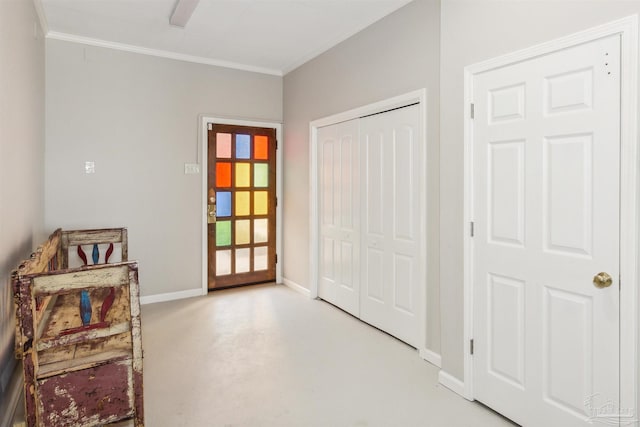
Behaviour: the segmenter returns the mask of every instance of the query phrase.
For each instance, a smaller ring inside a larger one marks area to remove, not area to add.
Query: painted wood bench
[[[17,321],[16,338],[16,356],[22,359],[24,376],[25,420],[27,426],[84,426],[107,425],[129,420],[136,426],[144,426],[141,334],[138,271],[137,262],[128,262],[127,237],[126,229],[55,231],[30,259],[22,263],[12,276]],[[73,250],[84,266],[69,268],[70,254]],[[121,262],[108,264],[116,244],[120,248]],[[91,266],[87,252],[91,254]]]

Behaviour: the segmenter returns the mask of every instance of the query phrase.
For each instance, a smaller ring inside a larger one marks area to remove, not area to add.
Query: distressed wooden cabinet
[[[144,426],[141,333],[139,297],[138,266],[136,262],[127,262],[126,229],[109,229],[65,232],[57,229],[28,262],[23,263],[13,276],[13,284],[18,328],[16,332],[16,355],[22,358],[25,383],[25,414],[27,426],[85,426],[106,425],[130,419],[137,426]],[[74,248],[82,260],[88,264],[87,254],[82,245],[88,245],[94,265],[68,269],[70,248]],[[122,262],[106,265],[115,243],[119,244]]]

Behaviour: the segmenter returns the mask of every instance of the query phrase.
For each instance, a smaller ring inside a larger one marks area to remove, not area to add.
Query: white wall
[[[440,340],[438,271],[439,213],[438,201],[439,183],[439,143],[439,0],[416,0],[342,43],[286,75],[284,79],[284,262],[284,277],[309,289],[309,122],[324,117],[422,88],[427,88],[428,94],[427,134],[429,163],[427,167],[428,183],[428,255],[426,260],[428,271],[428,319],[427,346],[438,353]]]
[[[9,394],[7,386],[15,365],[13,350],[15,328],[13,302],[9,281],[10,273],[20,261],[28,257],[32,251],[46,236],[43,231],[44,169],[44,88],[45,80],[44,57],[44,40],[32,2],[28,0],[2,0],[0,4],[0,425],[4,415],[14,408],[7,408]]]
[[[634,14],[640,13],[640,1],[592,0],[558,0],[554,1],[518,0],[442,0],[441,13],[441,109],[440,206],[441,214],[440,271],[442,318],[442,356],[443,370],[463,380],[463,223],[463,111],[463,70],[465,66]]]
[[[201,288],[202,263],[201,248],[201,175],[184,175],[184,163],[198,161],[199,115],[275,121],[282,121],[282,77],[272,76],[172,60],[54,40],[47,40],[46,51],[46,136],[46,227],[51,230],[58,227],[65,229],[97,227],[126,226],[129,230],[129,257],[140,261],[141,294],[147,296]],[[95,161],[95,174],[84,174],[84,161]]]

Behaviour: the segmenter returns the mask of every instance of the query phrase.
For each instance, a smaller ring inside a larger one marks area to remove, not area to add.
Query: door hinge
[[[279,198],[275,197],[275,205],[277,208],[278,204],[278,199]]]
[[[276,138],[275,143],[275,149],[278,150],[278,141]]]
[[[278,254],[275,254],[275,262],[277,265],[278,261]]]
[[[474,222],[472,222],[474,221],[470,222],[470,236],[473,237],[474,237],[475,231]]]
[[[475,108],[474,103],[471,103],[470,106],[470,118],[473,119],[474,119],[475,113]]]
[[[208,130],[211,131],[213,127],[213,124],[212,123],[208,123]]]
[[[473,355],[474,353],[474,339],[471,339],[470,342],[470,354]]]

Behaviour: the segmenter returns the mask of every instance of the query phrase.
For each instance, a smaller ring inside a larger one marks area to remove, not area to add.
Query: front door
[[[276,258],[276,148],[275,129],[213,124],[208,130],[208,189],[207,193],[208,243],[208,286],[210,290],[242,285],[274,281]]]
[[[477,399],[524,426],[588,426],[598,419],[602,410],[612,412],[619,403],[619,238],[620,190],[620,37],[615,35],[475,75],[473,82],[475,117],[473,121],[473,215],[476,230],[473,238],[474,340],[474,394]]]

